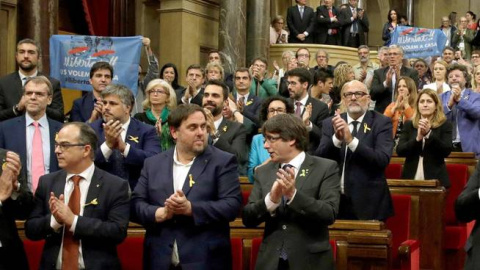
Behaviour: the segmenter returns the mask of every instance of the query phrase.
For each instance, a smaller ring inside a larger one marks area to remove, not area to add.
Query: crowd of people
[[[320,41],[324,43],[357,47],[358,63],[353,66],[344,61],[330,66],[328,50],[321,49],[312,53],[305,47],[283,53],[281,66],[274,61],[272,76],[268,71],[268,59],[256,56],[248,67],[239,67],[231,74],[224,70],[220,51],[210,51],[206,68],[196,64],[189,65],[182,83],[175,63],[168,63],[160,67],[146,37],[143,41],[149,61],[147,75],[139,81],[139,93],[136,98],[126,86],[112,83],[115,68],[106,62],[97,62],[89,69],[92,90],[73,102],[72,109],[65,118],[60,82],[39,72],[40,47],[33,39],[18,41],[16,55],[19,70],[0,78],[0,156],[3,160],[0,184],[0,269],[28,269],[25,252],[15,227],[15,219],[26,219],[25,235],[32,240],[46,239],[41,262],[43,268],[70,269],[121,269],[115,247],[125,239],[129,221],[139,222],[145,229],[144,269],[229,269],[231,265],[229,222],[236,218],[242,206],[239,176],[247,176],[254,187],[241,213],[245,226],[254,228],[265,221],[264,240],[257,259],[257,269],[312,269],[321,264],[323,269],[333,269],[333,256],[328,240],[328,226],[337,219],[386,220],[394,214],[391,196],[384,173],[394,152],[406,158],[401,177],[420,180],[438,179],[445,188],[451,186],[444,159],[453,151],[473,152],[480,157],[480,59],[480,50],[472,49],[465,58],[450,46],[444,48],[442,55],[428,59],[404,59],[403,49],[395,44],[378,49],[378,64],[370,58],[370,49],[365,43],[363,33],[369,30],[365,11],[356,8],[357,1],[353,0],[343,9],[337,10],[329,0],[315,12],[297,0],[298,5],[290,8],[287,15],[290,32],[283,31],[283,19],[278,16],[273,19],[271,37],[276,43]],[[399,14],[394,10],[389,12],[388,31],[400,24]],[[322,27],[290,28],[290,23],[313,21]],[[465,29],[471,29],[476,14],[470,13]],[[315,58],[317,65],[309,66],[311,56]],[[456,44],[454,30],[450,44]]]

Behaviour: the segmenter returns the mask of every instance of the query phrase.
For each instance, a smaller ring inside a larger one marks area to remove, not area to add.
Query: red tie
[[[69,231],[70,227],[65,227],[64,230],[63,248],[62,253],[62,270],[67,270],[78,269],[79,259],[79,240],[74,238],[72,232]],[[68,205],[69,207],[75,215],[79,215],[80,211],[80,189],[79,184],[82,177],[78,175],[74,175],[71,179],[73,182],[74,187],[70,197]]]
[[[32,192],[35,193],[39,181],[39,177],[45,174],[44,165],[44,160],[42,142],[42,138],[39,123],[34,120],[33,124],[35,128],[33,136],[32,149],[32,162],[31,166],[32,180]]]
[[[301,107],[302,103],[300,101],[296,101],[298,102],[295,102],[296,107],[295,111],[295,115],[301,118]]]
[[[330,18],[334,17],[332,10],[332,8],[330,8],[328,9],[329,15]],[[337,33],[337,29],[331,29],[331,31],[332,35],[338,34]]]

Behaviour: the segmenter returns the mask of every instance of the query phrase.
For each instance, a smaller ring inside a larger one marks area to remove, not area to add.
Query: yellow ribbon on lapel
[[[364,123],[364,133],[368,133],[366,132],[372,129],[368,127],[367,123]]]
[[[89,205],[98,205],[98,201],[96,197],[95,199],[94,199],[89,203],[86,204],[82,207],[85,207]]]
[[[129,135],[128,138],[128,140],[134,141],[135,143],[139,143],[139,137],[135,137],[131,135]]]
[[[189,174],[189,186],[190,188],[195,184],[195,180],[194,182],[192,174]]]
[[[252,104],[253,102],[254,101],[250,100],[246,102],[245,106],[248,106]]]
[[[226,132],[228,127],[226,126],[223,127],[223,132]]]

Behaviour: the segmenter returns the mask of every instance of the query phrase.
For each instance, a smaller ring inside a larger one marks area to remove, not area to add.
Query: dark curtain
[[[82,4],[84,9],[85,15],[85,19],[87,23],[90,35],[103,36],[109,36],[111,31],[109,25],[111,13],[111,0],[82,0]]]

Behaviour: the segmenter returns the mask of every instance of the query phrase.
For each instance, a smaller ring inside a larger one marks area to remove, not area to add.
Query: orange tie
[[[72,232],[69,231],[70,227],[65,227],[64,230],[63,248],[62,253],[62,270],[71,270],[78,269],[79,259],[79,240],[74,238]],[[79,184],[82,177],[78,175],[76,175],[71,178],[72,182],[73,180],[74,188],[70,196],[68,205],[69,207],[75,215],[79,215],[80,211],[80,189]]]

